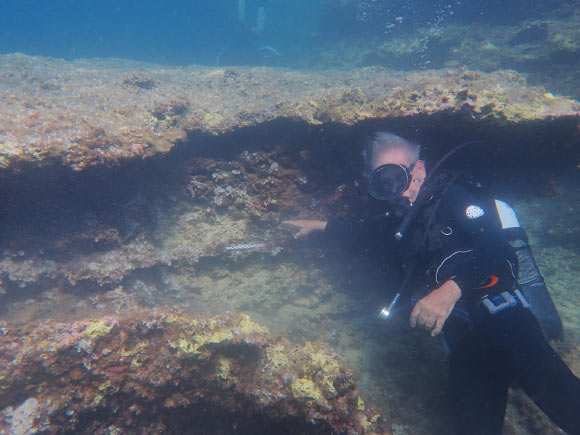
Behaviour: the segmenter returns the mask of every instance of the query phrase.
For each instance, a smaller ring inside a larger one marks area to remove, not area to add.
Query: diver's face
[[[409,167],[413,166],[412,156],[404,149],[393,148],[386,151],[381,152],[374,156],[373,163],[373,169],[386,164],[394,164],[403,165]],[[411,172],[411,182],[407,190],[402,193],[400,197],[408,198],[411,203],[415,202],[426,175],[424,163],[421,159],[415,163],[415,164]]]

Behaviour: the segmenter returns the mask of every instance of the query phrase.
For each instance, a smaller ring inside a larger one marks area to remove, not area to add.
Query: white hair
[[[405,151],[409,155],[411,164],[416,163],[420,158],[420,145],[414,142],[405,139],[390,132],[382,131],[374,134],[371,140],[366,145],[363,154],[365,165],[364,175],[369,175],[374,167],[374,158],[381,153],[394,149],[400,149]]]

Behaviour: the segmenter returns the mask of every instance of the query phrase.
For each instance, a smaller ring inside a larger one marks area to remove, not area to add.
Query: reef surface
[[[460,68],[414,72],[392,72],[377,66],[348,71],[305,72],[267,68],[216,68],[200,67],[174,68],[112,60],[80,60],[72,62],[14,54],[0,56],[0,167],[13,169],[25,165],[66,165],[78,170],[94,165],[115,165],[124,159],[150,156],[168,151],[194,131],[218,134],[283,118],[303,121],[309,124],[337,123],[349,125],[368,119],[380,119],[448,111],[468,112],[471,117],[505,121],[536,120],[576,114],[580,108],[578,102],[565,97],[557,97],[540,87],[528,86],[523,76],[511,70],[484,73]]]
[[[552,92],[580,98],[580,91],[577,85],[580,75],[580,11],[578,0],[568,1],[551,1],[539,3],[519,2],[519,12],[512,16],[508,11],[500,21],[493,19],[493,12],[485,17],[466,19],[450,19],[449,10],[436,20],[405,28],[395,21],[383,32],[378,29],[363,36],[347,38],[338,37],[316,48],[303,63],[317,68],[350,67],[378,65],[399,70],[407,70],[467,67],[474,70],[491,71],[513,69],[525,75],[531,84],[536,84],[549,88]],[[347,3],[353,5],[354,1],[346,0],[342,2],[326,2],[330,10],[342,10]],[[513,1],[510,5],[512,15],[516,6]],[[383,6],[374,2],[377,8]]]
[[[0,57],[0,209],[4,218],[0,234],[0,356],[5,363],[0,371],[1,431],[131,431],[127,424],[156,433],[186,429],[192,414],[210,430],[242,432],[299,427],[305,432],[447,433],[451,419],[445,400],[445,356],[441,347],[423,334],[407,330],[406,321],[382,324],[373,315],[398,283],[398,271],[378,267],[366,253],[343,249],[318,237],[297,241],[281,221],[293,218],[357,218],[368,206],[360,173],[360,148],[369,133],[387,128],[424,143],[426,155],[436,158],[456,144],[477,136],[487,142],[463,155],[462,168],[468,162],[491,182],[511,188],[503,191],[519,210],[566,326],[566,341],[557,348],[579,374],[579,299],[571,295],[579,258],[576,229],[579,102],[527,84],[525,77],[511,70],[488,73],[458,69],[402,73],[374,67],[345,71],[310,72],[260,68],[174,68],[115,60],[69,62],[7,54]],[[505,433],[541,434],[556,430],[519,392],[512,392]]]
[[[0,340],[0,409],[0,430],[4,433],[57,433],[65,431],[79,433],[186,433],[194,426],[198,431],[216,433],[297,433],[365,433],[379,431],[380,415],[365,409],[364,401],[357,394],[352,373],[344,368],[337,354],[318,342],[297,346],[280,337],[271,337],[267,328],[251,321],[248,315],[228,313],[213,318],[187,317],[171,312],[124,312],[122,316],[64,323],[32,324],[20,329],[5,329]]]

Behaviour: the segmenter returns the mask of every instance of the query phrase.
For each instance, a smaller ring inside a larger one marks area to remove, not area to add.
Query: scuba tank
[[[503,230],[508,241],[516,253],[519,263],[519,267],[517,279],[518,286],[528,302],[532,311],[538,320],[548,340],[563,340],[563,326],[560,317],[533,256],[526,232],[521,226],[514,210],[506,202],[495,200],[496,206]]]

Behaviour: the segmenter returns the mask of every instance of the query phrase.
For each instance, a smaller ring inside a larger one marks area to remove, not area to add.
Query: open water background
[[[223,64],[304,66],[305,58],[330,43],[337,44],[355,39],[370,46],[419,29],[436,29],[456,24],[507,25],[548,15],[570,2],[517,0],[507,2],[494,0],[481,1],[471,0],[442,2],[429,0],[294,0],[219,0],[213,1],[187,0],[157,1],[153,0],[111,1],[69,0],[1,0],[0,5],[0,53],[19,52],[70,59],[78,58],[113,57],[182,65],[194,63],[213,65],[218,61]]]

